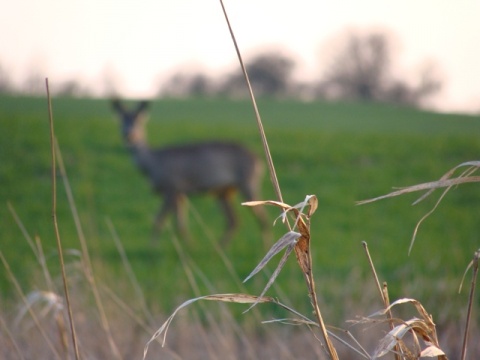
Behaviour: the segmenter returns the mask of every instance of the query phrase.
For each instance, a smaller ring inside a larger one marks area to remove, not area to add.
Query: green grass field
[[[467,304],[467,292],[457,295],[457,287],[465,269],[479,245],[480,223],[479,219],[480,193],[478,184],[460,186],[449,193],[437,210],[420,228],[412,254],[408,256],[407,251],[416,222],[433,207],[438,195],[412,207],[411,203],[421,194],[415,194],[356,207],[355,201],[382,195],[397,187],[435,180],[460,162],[480,159],[480,118],[471,116],[438,114],[387,105],[264,101],[259,105],[285,202],[292,204],[299,202],[308,194],[318,195],[319,207],[312,222],[312,248],[319,293],[332,315],[326,321],[360,309],[336,309],[335,304],[344,304],[344,297],[361,298],[362,284],[372,281],[361,243],[366,240],[382,280],[388,281],[392,298],[405,296],[417,298],[437,317],[436,309],[430,309],[441,297],[446,304]],[[181,301],[193,296],[168,229],[154,248],[149,244],[152,218],[161,201],[151,193],[147,182],[135,168],[121,140],[118,122],[106,100],[52,99],[55,129],[97,275],[127,294],[131,291],[107,221],[113,224],[150,306],[167,313]],[[59,274],[51,212],[50,146],[47,101],[42,98],[16,98],[1,96],[0,101],[0,180],[1,250],[25,291],[43,286],[38,264],[7,204],[11,204],[30,236],[40,237],[53,273]],[[153,104],[148,130],[149,144],[157,145],[213,138],[232,139],[243,142],[260,155],[262,150],[251,105],[248,101],[199,100],[158,100]],[[191,256],[207,281],[199,280],[203,294],[214,292],[239,292],[238,279],[244,279],[264,255],[259,231],[248,209],[238,206],[242,226],[225,252],[239,278],[232,279],[208,238],[212,233],[214,238],[222,232],[223,218],[212,198],[191,199],[190,224],[195,240],[191,243],[181,242],[185,253]],[[278,279],[279,288],[268,293],[275,296],[288,293],[288,303],[300,309],[309,309],[301,273],[292,257]],[[58,219],[62,240],[66,249],[79,249],[78,237],[60,177],[58,183]],[[1,296],[6,300],[16,295],[4,271],[0,271]],[[250,293],[259,294],[267,279],[260,275],[245,286]],[[266,175],[263,189],[264,199],[273,199],[273,191]],[[274,229],[277,238],[286,230],[279,222]],[[448,313],[459,314],[463,310],[448,307]],[[77,260],[73,255],[67,255],[67,263]],[[278,214],[271,208],[272,221]]]

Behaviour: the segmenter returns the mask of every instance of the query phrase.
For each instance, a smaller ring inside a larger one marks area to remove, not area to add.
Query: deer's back
[[[261,164],[254,154],[244,147],[235,143],[219,142],[209,142],[205,143],[193,144],[156,149],[151,152],[150,167],[150,176],[154,186],[159,191],[176,191],[186,193],[220,190],[224,188],[257,186],[261,172]]]

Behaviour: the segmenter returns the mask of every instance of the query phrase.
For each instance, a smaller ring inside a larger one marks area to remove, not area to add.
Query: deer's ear
[[[137,112],[139,113],[145,111],[147,108],[148,110],[149,105],[149,101],[143,100],[144,101],[140,101],[137,108]]]
[[[124,112],[124,110],[125,110],[123,105],[119,99],[113,99],[112,98],[111,103],[113,110],[120,112]]]

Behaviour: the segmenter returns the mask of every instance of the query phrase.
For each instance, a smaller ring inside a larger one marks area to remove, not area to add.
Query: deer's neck
[[[154,162],[154,157],[150,148],[143,142],[139,142],[129,147],[133,157],[134,162],[138,166],[141,171],[147,175],[150,175],[155,167]]]

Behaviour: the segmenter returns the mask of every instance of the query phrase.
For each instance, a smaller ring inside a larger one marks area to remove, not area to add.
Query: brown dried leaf
[[[414,204],[419,202],[432,193],[435,189],[449,187],[465,183],[476,182],[480,182],[480,176],[470,176],[476,169],[474,168],[480,168],[480,161],[469,161],[458,165],[450,170],[437,181],[428,182],[407,187],[401,189],[375,198],[359,201],[358,200],[357,205],[361,205],[377,201],[383,199],[397,196],[417,191],[428,190],[425,194],[420,197]],[[472,169],[468,169],[458,177],[454,178],[449,178],[458,168],[468,166]]]
[[[435,357],[444,356],[446,355],[441,349],[434,345],[430,345],[421,352],[420,356],[423,357]]]
[[[270,297],[261,297],[243,294],[216,294],[212,295],[203,296],[191,299],[186,301],[176,308],[175,310],[156,332],[153,335],[150,339],[146,344],[144,348],[144,352],[143,359],[145,359],[148,351],[149,345],[163,334],[163,339],[162,346],[164,346],[167,333],[170,325],[177,313],[182,309],[191,304],[200,300],[205,300],[218,301],[240,303],[247,303],[272,302],[277,303],[277,301]]]
[[[413,304],[416,308],[418,313],[429,326],[436,326],[433,322],[432,318],[430,315],[419,301],[411,298],[403,298],[397,300],[391,304],[388,308],[384,309],[381,310],[369,316],[371,317],[380,315],[384,315],[390,311],[393,307],[402,304],[409,303]]]
[[[415,334],[420,336],[423,340],[430,343],[428,333],[429,335],[429,327],[423,320],[414,318],[403,323],[395,327],[381,340],[374,353],[373,358],[374,359],[378,358],[385,355],[394,349],[395,346],[403,346],[403,337],[410,331],[414,331]]]
[[[275,270],[259,297],[259,298],[263,298],[264,295],[268,290],[273,283],[283,267],[284,267],[286,261],[293,250],[294,246],[294,244],[289,244],[291,245],[288,245],[286,250]],[[247,312],[248,311],[255,306],[258,302],[254,302],[245,312]]]
[[[273,257],[285,248],[289,246],[293,246],[297,241],[297,239],[302,235],[294,231],[290,231],[280,238],[271,248],[266,255],[260,262],[256,267],[247,277],[243,282],[247,281],[253,276],[261,270],[271,259]]]

